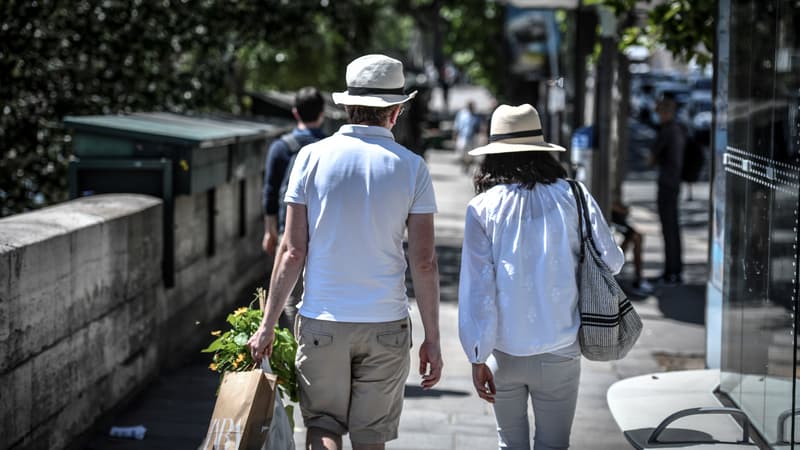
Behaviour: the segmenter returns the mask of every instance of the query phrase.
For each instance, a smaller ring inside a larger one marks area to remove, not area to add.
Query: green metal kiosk
[[[263,170],[265,152],[272,140],[291,128],[292,121],[280,119],[258,122],[230,118],[185,116],[169,113],[138,113],[126,115],[102,116],[69,116],[64,119],[65,126],[72,130],[72,147],[74,158],[69,167],[70,198],[106,193],[139,193],[161,197],[164,202],[164,228],[163,273],[165,286],[174,286],[174,198],[179,195],[190,195],[208,191],[218,185],[257,174]]]

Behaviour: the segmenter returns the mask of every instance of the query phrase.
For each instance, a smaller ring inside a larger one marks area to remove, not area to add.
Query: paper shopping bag
[[[223,378],[206,438],[200,449],[205,450],[260,450],[265,441],[272,417],[277,385],[277,377],[257,369],[244,372],[226,372]]]

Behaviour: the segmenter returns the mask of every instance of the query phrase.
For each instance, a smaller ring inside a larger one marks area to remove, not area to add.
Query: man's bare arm
[[[408,218],[408,255],[416,300],[425,334],[425,339],[420,348],[420,373],[423,377],[422,386],[427,389],[433,386],[439,381],[443,364],[441,356],[439,328],[439,278],[437,258],[435,250],[433,214],[410,214]]]
[[[287,207],[286,229],[283,238],[279,244],[270,282],[270,286],[264,311],[263,319],[260,327],[250,340],[249,343],[254,359],[258,360],[270,356],[274,337],[274,327],[278,320],[286,302],[304,266],[307,252],[308,236],[308,225],[305,205],[289,203]]]

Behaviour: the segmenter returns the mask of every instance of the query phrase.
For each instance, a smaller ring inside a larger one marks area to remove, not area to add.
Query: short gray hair
[[[381,126],[385,124],[389,118],[393,110],[398,105],[394,105],[387,107],[373,107],[357,105],[346,105],[345,107],[350,123],[356,124]]]

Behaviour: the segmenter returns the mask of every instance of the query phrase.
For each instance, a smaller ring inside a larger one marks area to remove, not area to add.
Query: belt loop
[[[295,315],[293,327],[293,333],[295,340],[295,341],[299,341],[299,335],[300,319],[301,315],[299,313]]]
[[[409,348],[413,350],[413,324],[410,314],[407,318],[408,323],[409,337]]]

